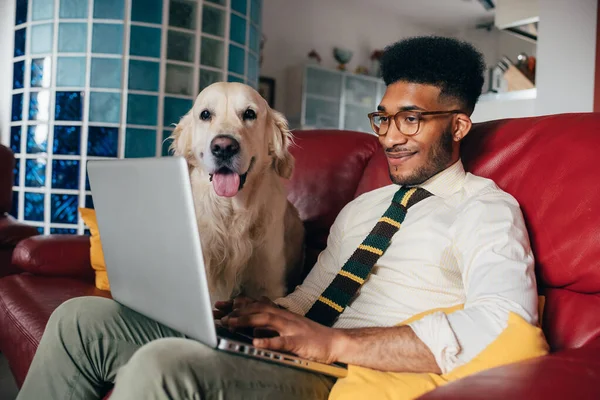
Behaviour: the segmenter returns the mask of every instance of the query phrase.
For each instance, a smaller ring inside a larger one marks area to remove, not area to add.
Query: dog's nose
[[[211,145],[211,152],[216,158],[225,160],[230,158],[238,154],[240,150],[240,146],[238,141],[233,138],[226,136],[220,136],[212,140]]]

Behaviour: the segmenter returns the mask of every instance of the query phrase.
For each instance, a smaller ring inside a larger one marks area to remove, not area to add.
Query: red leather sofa
[[[13,217],[8,214],[11,210],[13,203],[13,192],[12,192],[14,177],[15,158],[11,150],[4,146],[0,145],[0,278],[4,276],[20,272],[20,269],[12,264],[12,256],[15,246],[22,240],[31,236],[38,234],[37,228],[18,222]]]
[[[467,171],[493,179],[520,202],[531,236],[540,291],[546,298],[543,327],[553,353],[542,358],[485,371],[425,394],[424,399],[566,399],[600,399],[600,228],[600,165],[596,158],[600,148],[600,114],[568,114],[552,116],[490,122],[476,125],[463,144],[462,155]],[[26,272],[0,279],[0,349],[7,357],[18,384],[22,383],[49,315],[62,302],[72,297],[86,295],[110,296],[94,288],[89,260],[89,245],[87,237],[40,236],[27,239],[18,245],[13,260]],[[359,194],[389,183],[385,159],[374,136],[352,132],[328,131],[297,132],[297,145],[293,150],[297,160],[297,170],[289,185],[289,198],[299,210],[307,229],[307,266],[311,266],[317,255],[324,247],[330,226],[341,208]]]

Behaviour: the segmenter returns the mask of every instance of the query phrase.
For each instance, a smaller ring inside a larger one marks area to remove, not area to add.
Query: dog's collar
[[[252,157],[250,163],[248,170],[243,174],[240,175],[240,182],[239,186],[238,191],[242,189],[246,181],[248,173],[250,172],[255,162],[255,157]],[[209,181],[212,182],[213,176],[213,174],[209,174]]]

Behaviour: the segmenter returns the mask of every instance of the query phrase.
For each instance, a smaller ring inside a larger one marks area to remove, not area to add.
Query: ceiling
[[[482,4],[477,0],[369,0],[371,6],[378,6],[401,15],[408,20],[413,20],[417,24],[422,24],[433,28],[442,29],[457,29],[468,26],[474,26],[479,23],[492,21],[494,14],[493,10],[486,11]]]

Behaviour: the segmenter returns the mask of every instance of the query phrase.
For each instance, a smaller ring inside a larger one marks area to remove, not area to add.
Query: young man
[[[509,313],[513,312],[532,325],[537,323],[537,300],[532,251],[518,203],[491,181],[465,173],[459,155],[459,144],[471,128],[470,116],[480,95],[485,67],[480,54],[470,45],[449,38],[421,37],[401,41],[387,48],[381,63],[387,90],[376,113],[368,115],[387,157],[393,185],[364,194],[343,208],[331,229],[327,247],[303,284],[289,295],[273,303],[239,298],[234,302],[217,304],[216,314],[230,327],[252,327],[276,331],[280,336],[255,340],[255,346],[292,352],[303,357],[326,362],[340,362],[383,371],[446,373],[470,361],[506,328]],[[263,399],[267,398],[326,399],[335,381],[327,377],[215,351],[105,298],[73,299],[57,309],[50,320],[19,397],[23,399],[98,399],[116,378],[115,389],[111,399],[224,398]],[[464,304],[464,309],[451,313],[435,312],[405,326],[397,325],[415,314]]]

